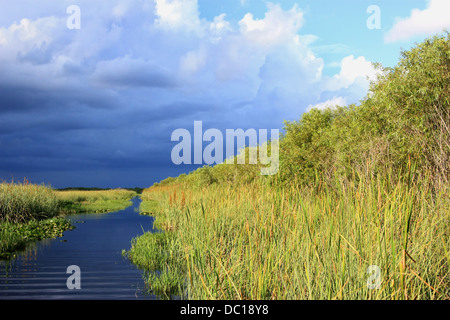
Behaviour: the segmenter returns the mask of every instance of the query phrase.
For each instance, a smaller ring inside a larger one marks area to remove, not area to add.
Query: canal
[[[156,297],[145,292],[143,277],[143,272],[125,258],[122,254],[122,250],[128,250],[131,244],[131,240],[145,232],[153,230],[153,217],[140,215],[138,211],[141,200],[134,197],[131,205],[126,209],[111,213],[72,215],[68,216],[75,226],[73,230],[65,231],[62,237],[54,239],[48,239],[38,242],[11,261],[0,261],[0,300],[10,299],[55,300],[63,299],[104,300],[155,299]],[[78,270],[72,272],[69,266],[76,266]]]

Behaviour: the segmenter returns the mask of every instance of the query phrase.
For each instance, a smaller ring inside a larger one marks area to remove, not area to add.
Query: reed
[[[131,252],[135,252],[134,259],[138,259],[137,248],[147,246],[147,257],[141,256],[143,261],[150,261],[159,255],[171,252],[171,260],[166,260],[165,269],[160,266],[159,278],[153,273],[148,279],[150,284],[176,278],[173,274],[176,270],[180,279],[171,294],[194,299],[450,299],[449,284],[449,187],[431,193],[427,181],[406,176],[394,183],[375,177],[361,178],[358,183],[337,181],[333,184],[315,188],[299,188],[294,185],[283,186],[255,181],[248,185],[216,184],[195,190],[189,185],[152,187],[144,191],[143,196],[157,202],[159,209],[153,213],[158,227],[170,234],[170,239],[157,246],[151,244],[161,234],[148,234],[134,240]],[[377,265],[381,271],[379,289],[370,289],[368,266]]]
[[[4,182],[0,184],[0,220],[11,222],[22,222],[34,219],[42,219],[54,217],[58,214],[59,205],[58,200],[51,188],[43,185],[30,184],[26,178],[23,183],[10,183]]]
[[[30,184],[26,178],[22,183],[10,183],[4,182],[0,184],[0,259],[9,259],[15,256],[18,251],[25,249],[28,244],[42,239],[61,236],[62,232],[73,227],[68,220],[58,216],[60,212],[60,203],[54,192],[49,186]]]

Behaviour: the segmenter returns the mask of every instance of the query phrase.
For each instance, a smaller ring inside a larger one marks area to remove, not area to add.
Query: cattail
[[[183,209],[185,206],[185,195],[184,191],[182,191],[181,202],[181,208]]]

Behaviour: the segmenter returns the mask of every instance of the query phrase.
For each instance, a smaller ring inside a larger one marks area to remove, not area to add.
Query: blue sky
[[[390,30],[397,19],[409,17],[412,9],[418,9],[422,10],[427,8],[427,1],[421,0],[343,0],[339,1],[327,0],[306,0],[300,1],[292,0],[274,1],[286,11],[297,5],[304,13],[304,24],[299,34],[309,34],[317,37],[316,42],[311,46],[312,50],[325,59],[340,61],[341,58],[351,54],[364,56],[371,61],[379,61],[391,66],[397,63],[400,48],[409,48],[415,41],[421,41],[422,36],[412,37],[389,45],[384,42],[384,36]],[[267,11],[267,1],[261,0],[249,0],[245,1],[239,0],[203,0],[199,2],[200,16],[210,20],[225,11],[227,19],[237,22],[250,11],[255,18],[262,19]],[[378,5],[381,11],[381,30],[369,30],[366,26],[366,22],[370,15],[366,12],[369,5]],[[380,51],[380,43],[384,48]]]
[[[395,66],[402,51],[450,26],[450,0],[301,0],[264,1],[260,0],[53,0],[24,0],[12,1],[0,0],[0,138],[0,178],[7,181],[27,178],[32,182],[50,184],[55,187],[80,186],[113,187],[146,187],[166,177],[190,171],[193,167],[173,165],[170,155],[175,143],[171,141],[171,133],[180,127],[192,131],[194,121],[203,121],[203,128],[232,129],[282,129],[284,120],[298,120],[308,109],[357,103],[366,95],[369,81],[377,75],[370,62],[379,62],[385,66]],[[374,12],[366,9],[375,5],[379,11],[379,28],[367,28],[368,19],[373,22]],[[73,4],[79,9],[79,16],[69,9]]]

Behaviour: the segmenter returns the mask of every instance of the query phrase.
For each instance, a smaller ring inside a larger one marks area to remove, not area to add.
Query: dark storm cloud
[[[140,87],[172,87],[177,85],[177,82],[174,76],[169,73],[170,72],[155,63],[141,60],[142,59],[136,60],[125,58],[121,58],[110,61],[102,61],[97,64],[97,68],[92,77],[96,81],[103,85],[115,87],[129,87],[133,88]]]
[[[34,109],[39,107],[44,108],[49,105],[46,94],[35,88],[29,88],[17,86],[10,86],[3,84],[0,87],[0,113],[15,112],[26,112]]]
[[[270,5],[264,18],[259,20],[247,15],[233,26],[221,15],[210,21],[199,18],[196,0],[153,1],[87,0],[76,1],[81,11],[81,30],[66,29],[66,4],[56,0],[35,1],[23,0],[19,4],[8,2],[0,13],[0,172],[3,177],[31,175],[36,181],[55,181],[60,186],[87,184],[94,186],[118,186],[123,181],[135,181],[147,186],[159,179],[189,171],[194,168],[173,165],[170,156],[172,147],[171,134],[175,129],[184,128],[192,132],[194,120],[204,121],[204,129],[280,128],[284,119],[297,119],[308,106],[318,103],[321,96],[357,95],[360,88],[350,86],[355,80],[353,71],[344,86],[340,85],[340,78],[324,79],[322,75],[323,61],[315,56],[297,37],[304,16],[299,8],[286,11],[276,5]]]

